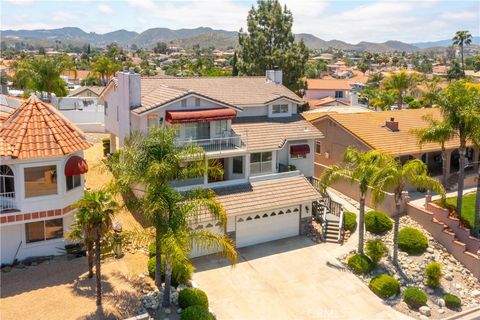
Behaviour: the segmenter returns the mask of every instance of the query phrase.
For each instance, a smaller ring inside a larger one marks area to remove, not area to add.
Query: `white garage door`
[[[236,247],[243,247],[260,243],[271,241],[288,237],[299,235],[299,208],[286,208],[285,209],[277,210],[260,214],[245,215],[236,217]]]
[[[206,229],[214,233],[220,234],[224,234],[221,228],[220,227],[220,223],[218,222],[206,222],[204,223],[198,224],[192,227],[198,230]],[[209,250],[202,248],[197,248],[195,244],[194,243],[191,254],[191,258],[199,257],[202,256],[215,253],[221,251],[217,248],[212,248]]]

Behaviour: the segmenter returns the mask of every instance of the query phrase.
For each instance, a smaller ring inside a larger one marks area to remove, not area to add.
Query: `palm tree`
[[[423,93],[422,97],[425,102],[425,105],[429,107],[433,107],[434,104],[437,103],[439,95],[441,91],[441,88],[439,87],[440,77],[434,75],[433,79],[429,80],[425,79],[424,82],[426,89]]]
[[[417,135],[418,142],[421,146],[426,143],[435,142],[441,144],[442,170],[442,185],[446,188],[447,180],[447,156],[445,148],[445,143],[454,137],[454,133],[450,126],[446,123],[442,121],[437,120],[430,114],[423,116],[423,120],[428,123],[428,127],[419,129],[413,129],[412,132]]]
[[[403,98],[407,91],[411,89],[415,85],[416,81],[416,77],[412,73],[412,75],[408,74],[405,70],[402,70],[397,73],[394,73],[384,80],[383,85],[385,90],[389,91],[397,97],[397,101],[398,109],[401,110],[403,106]]]
[[[358,252],[363,254],[364,240],[364,225],[365,203],[367,193],[371,184],[371,177],[373,177],[376,171],[381,166],[382,154],[375,150],[364,152],[362,152],[352,147],[350,147],[345,151],[343,163],[340,165],[334,165],[324,170],[320,177],[323,188],[332,184],[340,180],[347,180],[353,183],[358,183],[360,193],[359,206],[359,233]]]
[[[58,97],[66,96],[68,92],[65,81],[61,77],[62,73],[67,70],[72,70],[76,73],[73,61],[67,56],[55,58],[51,58],[43,56],[39,56],[34,58],[26,58],[14,63],[13,68],[15,71],[14,81],[20,88],[25,89],[27,94],[31,91],[40,93],[43,99],[45,92],[49,101],[51,101],[52,92]]]
[[[474,237],[479,237],[479,233],[480,213],[480,165],[478,162],[477,164],[477,168],[478,174],[477,178],[476,199],[475,203],[474,220],[473,229],[472,233]],[[479,149],[480,151],[480,127],[479,125],[476,137],[474,137],[474,143],[478,151]],[[480,115],[480,110],[479,113]]]
[[[391,192],[393,189],[395,203],[394,224],[394,237],[393,242],[394,246],[393,255],[393,264],[398,266],[398,237],[402,199],[403,194],[406,190],[407,184],[417,187],[423,188],[437,192],[444,197],[445,192],[439,181],[433,178],[428,176],[427,166],[419,159],[410,160],[403,165],[396,159],[389,155],[385,154],[380,169],[376,170],[371,178],[371,184],[373,188],[372,195],[372,201],[376,203],[383,201],[386,192]]]
[[[110,78],[112,76],[116,73],[115,72],[120,70],[120,65],[119,65],[112,60],[106,56],[101,56],[93,63],[92,68],[93,72],[100,78],[104,86],[105,85],[106,85]]]
[[[460,140],[459,153],[459,171],[457,201],[456,211],[459,217],[461,217],[462,201],[464,186],[464,175],[467,141],[471,140],[478,131],[476,128],[476,120],[478,117],[478,109],[476,109],[480,94],[480,89],[478,86],[468,82],[465,80],[452,82],[440,95],[439,104],[444,119],[445,125],[449,126],[454,133]]]
[[[460,47],[461,57],[462,66],[463,74],[465,75],[464,54],[464,46],[466,45],[470,45],[472,41],[472,36],[469,31],[463,30],[465,31],[457,31],[455,35],[452,40],[453,41],[453,45],[456,45]]]
[[[107,160],[106,164],[115,178],[116,187],[122,192],[132,192],[132,187],[141,185],[141,191],[136,193],[139,198],[138,204],[146,219],[155,229],[156,261],[155,284],[160,291],[162,285],[161,278],[161,255],[165,250],[163,249],[165,234],[168,230],[172,221],[180,197],[172,186],[172,181],[193,178],[203,177],[206,173],[214,178],[223,175],[223,170],[219,165],[211,164],[207,161],[205,151],[201,147],[194,145],[177,146],[176,141],[176,128],[150,128],[148,133],[134,132],[125,140],[125,146]]]
[[[94,247],[95,235],[94,226],[92,221],[90,212],[85,210],[78,210],[75,214],[75,218],[73,223],[70,228],[69,232],[66,234],[67,239],[76,240],[82,240],[84,243],[86,249],[88,265],[89,272],[87,277],[92,278],[93,276],[94,254]]]
[[[86,220],[88,225],[91,226],[95,245],[95,264],[96,286],[96,305],[100,307],[102,304],[101,269],[101,244],[102,238],[112,229],[112,216],[118,208],[118,205],[110,192],[103,190],[99,190],[97,191],[86,191],[82,199],[79,200],[75,205],[78,209],[76,216]]]

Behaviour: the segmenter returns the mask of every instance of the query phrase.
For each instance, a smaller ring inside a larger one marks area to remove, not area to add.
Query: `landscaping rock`
[[[453,277],[451,273],[447,273],[444,275],[444,279],[448,281],[452,281],[453,279]]]
[[[443,309],[438,309],[437,313],[438,312],[440,314],[444,314],[445,312],[445,310]]]
[[[423,306],[419,308],[419,311],[422,315],[429,316],[431,315],[431,309],[427,306]]]
[[[165,314],[171,314],[171,309],[169,308],[165,308],[164,311]]]
[[[13,269],[12,268],[11,266],[5,266],[1,268],[2,272],[8,273],[9,272]]]
[[[473,290],[471,293],[472,297],[475,298],[480,297],[480,290]]]
[[[439,298],[437,301],[437,305],[442,308],[445,307],[445,302],[443,298]]]

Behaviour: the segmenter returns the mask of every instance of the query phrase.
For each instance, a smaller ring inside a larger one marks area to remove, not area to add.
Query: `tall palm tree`
[[[205,151],[200,146],[192,145],[178,146],[175,142],[177,134],[175,128],[150,128],[147,133],[135,132],[131,134],[125,142],[125,146],[108,159],[106,164],[114,176],[117,189],[122,192],[130,192],[134,191],[139,198],[138,204],[145,218],[155,229],[156,261],[155,283],[159,291],[162,286],[161,263],[164,241],[162,240],[170,225],[176,205],[180,202],[178,194],[172,186],[172,181],[202,177],[208,172],[208,176],[219,177],[223,174],[222,168],[207,161]],[[139,190],[137,186],[141,186]]]
[[[352,147],[348,147],[344,155],[343,163],[339,165],[334,165],[324,170],[319,178],[324,188],[340,180],[347,180],[353,183],[358,183],[360,193],[359,204],[359,233],[358,252],[363,254],[364,242],[364,226],[365,204],[367,193],[371,184],[371,179],[374,175],[381,165],[382,158],[382,154],[375,150],[364,152],[362,152]]]
[[[424,83],[426,87],[426,90],[422,92],[422,97],[425,102],[425,106],[431,107],[435,104],[437,103],[439,95],[441,91],[441,89],[439,86],[440,80],[441,80],[439,76],[435,76],[430,80],[426,79],[425,78]]]
[[[394,73],[384,80],[383,86],[385,90],[389,91],[396,96],[397,100],[398,109],[401,110],[403,106],[403,100],[405,95],[409,90],[413,88],[416,82],[416,76],[413,74],[409,74],[404,70],[402,70],[397,73]]]
[[[39,56],[34,58],[25,58],[13,64],[13,68],[15,72],[14,81],[18,87],[26,90],[25,93],[27,94],[32,91],[40,93],[43,99],[45,92],[49,101],[51,101],[52,93],[53,93],[58,97],[66,96],[68,92],[65,81],[61,78],[62,72],[69,70],[76,72],[74,64],[71,58],[67,56],[54,58],[51,58],[43,56]]]
[[[83,241],[86,249],[88,265],[89,272],[87,277],[92,278],[93,276],[94,254],[95,228],[92,221],[90,212],[86,210],[78,210],[75,214],[75,218],[73,223],[71,226],[69,231],[66,236],[67,239],[75,240],[79,240]]]
[[[423,188],[437,192],[444,197],[445,192],[439,181],[433,178],[428,176],[427,166],[419,159],[410,160],[403,165],[396,159],[389,155],[385,154],[383,159],[381,168],[375,172],[371,178],[371,184],[373,188],[372,195],[372,200],[376,203],[383,201],[386,192],[393,192],[395,202],[394,225],[394,236],[393,243],[394,247],[393,254],[393,264],[398,266],[398,238],[401,206],[403,201],[402,197],[406,189],[407,184],[417,187]]]
[[[479,102],[480,90],[479,85],[475,85],[464,80],[452,82],[440,95],[439,103],[443,116],[445,124],[450,127],[454,134],[460,139],[459,152],[459,171],[456,212],[461,217],[463,192],[464,188],[464,177],[467,142],[472,139],[478,130],[476,126],[476,120],[478,116],[478,109],[475,109]]]
[[[120,65],[114,62],[113,60],[106,56],[101,56],[93,63],[92,68],[93,71],[96,76],[99,77],[103,84],[103,86],[107,84],[110,78],[110,77],[114,75],[117,70],[118,72],[121,68]]]
[[[472,41],[472,36],[469,31],[463,30],[465,31],[457,31],[455,35],[452,40],[453,41],[453,45],[456,45],[460,47],[461,57],[462,66],[463,74],[465,75],[464,54],[464,46],[466,45],[470,45]]]
[[[417,135],[418,142],[421,146],[426,143],[433,142],[439,143],[441,146],[442,170],[442,185],[446,188],[447,180],[447,154],[445,148],[445,143],[454,137],[454,133],[450,126],[446,123],[442,121],[437,120],[430,114],[423,116],[423,120],[428,123],[428,127],[419,129],[413,129],[412,132]]]
[[[111,219],[118,207],[118,206],[110,192],[103,190],[99,190],[97,191],[86,191],[83,197],[75,205],[78,209],[76,216],[77,216],[88,221],[87,225],[91,226],[95,245],[95,264],[96,286],[96,302],[97,306],[102,306],[101,266],[101,244],[102,238],[112,229],[112,221]]]
[[[478,173],[477,177],[476,198],[475,204],[474,219],[473,229],[472,233],[474,237],[479,237],[480,212],[480,164],[477,163],[477,169]],[[477,150],[480,150],[480,127],[479,125],[478,130],[478,131],[476,135],[473,140]],[[475,159],[476,162],[479,159]],[[480,110],[479,113],[480,115]]]

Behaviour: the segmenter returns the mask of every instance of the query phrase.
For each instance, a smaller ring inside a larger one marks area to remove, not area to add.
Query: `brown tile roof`
[[[307,91],[308,89],[319,90],[351,90],[351,86],[348,80],[338,79],[307,79]]]
[[[102,93],[101,92],[106,88],[102,86],[82,86],[72,91],[68,96],[82,96],[79,94],[88,90],[92,91],[94,93],[98,96]]]
[[[257,182],[252,183],[221,188],[214,190],[220,203],[223,205],[228,215],[232,216],[251,213],[254,213],[296,205],[307,202],[319,200],[320,195],[307,180],[304,176],[291,177]]]
[[[51,105],[43,102],[37,98],[31,97],[23,103],[5,120],[0,129],[0,136],[4,142],[4,146],[0,148],[0,156],[9,156],[13,158],[24,159],[51,157],[67,155],[82,150],[89,148],[91,145],[86,139],[82,131],[75,126]]]
[[[276,84],[270,81],[266,81],[264,77],[192,77],[178,78],[156,77],[147,77],[141,79],[141,102],[140,113],[155,107],[169,102],[191,93],[195,93],[226,104],[239,107],[247,105],[263,105],[283,97],[293,100],[301,104],[301,98],[284,86]]]
[[[347,106],[350,104],[346,102],[329,96],[324,98],[318,99],[305,99],[305,102],[308,103],[311,108],[320,107],[322,107],[333,102]]]
[[[373,110],[358,106],[352,105],[354,106],[327,106],[306,111],[300,114],[307,120],[311,122],[332,113],[345,113],[374,112]]]
[[[436,151],[440,151],[440,145],[437,143],[428,143],[424,144],[420,147],[416,136],[409,131],[414,128],[422,128],[426,126],[426,122],[421,118],[425,115],[430,114],[435,118],[440,120],[442,116],[439,109],[435,108],[429,108],[425,109],[411,109],[392,111],[377,112],[357,113],[331,113],[326,116],[338,123],[347,130],[363,141],[373,149],[384,151],[395,156],[400,155],[406,155]],[[385,122],[392,117],[399,122],[399,131],[393,132],[385,127]],[[445,148],[450,149],[458,147],[459,143],[458,137],[446,142]],[[323,117],[313,121],[313,123],[326,119]]]
[[[73,70],[67,70],[62,73],[62,75],[68,77],[68,79],[84,79],[88,77],[92,72],[93,71],[87,70],[77,70],[76,72]]]
[[[242,136],[242,140],[246,142],[247,146],[250,151],[263,151],[283,148],[286,141],[309,139],[318,139],[323,138],[323,134],[315,127],[299,115],[295,115],[291,117],[279,118],[257,117],[253,119],[251,117],[237,118],[232,121],[232,128],[234,132]]]

